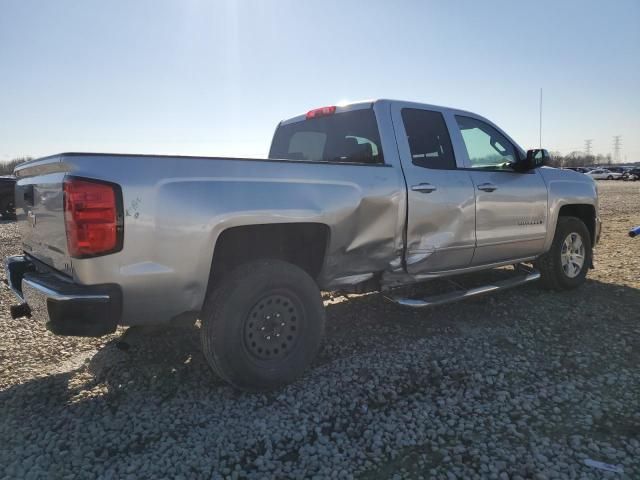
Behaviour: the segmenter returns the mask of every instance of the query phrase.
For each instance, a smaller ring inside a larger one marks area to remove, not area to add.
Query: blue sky
[[[538,88],[544,89],[543,146],[566,153],[583,148],[585,139],[593,139],[594,153],[611,153],[613,135],[622,135],[623,154],[629,161],[640,160],[640,0],[525,2],[497,1],[339,1],[87,0],[0,0],[0,161],[23,155],[39,156],[64,151],[95,151],[208,155],[265,156],[276,122],[314,107],[367,98],[398,98],[457,107],[477,112],[495,121],[525,148],[538,146]]]

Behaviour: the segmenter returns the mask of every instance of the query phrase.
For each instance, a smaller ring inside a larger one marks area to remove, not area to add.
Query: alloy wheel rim
[[[584,266],[585,260],[585,249],[582,237],[577,232],[571,232],[565,239],[562,245],[561,256],[561,262],[564,273],[568,278],[575,278],[580,274]]]

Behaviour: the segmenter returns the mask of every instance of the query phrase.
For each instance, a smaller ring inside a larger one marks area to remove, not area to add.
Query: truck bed
[[[324,267],[318,280],[321,287],[330,288],[361,281],[380,271],[400,268],[406,201],[404,181],[399,170],[387,165],[242,158],[80,153],[72,152],[47,157],[22,164],[17,169],[17,211],[25,252],[83,285],[118,283],[127,293],[123,300],[122,324],[169,321],[183,313],[200,310],[205,297],[215,244],[221,233],[231,228],[259,224],[318,223],[331,228]],[[109,255],[85,259],[71,258],[66,244],[63,204],[63,180],[68,175],[111,182],[121,185],[124,220],[123,250]]]

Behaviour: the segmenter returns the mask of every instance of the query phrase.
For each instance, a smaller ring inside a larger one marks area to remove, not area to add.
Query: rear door
[[[476,116],[454,115],[458,129],[455,133],[460,158],[463,156],[475,190],[476,248],[471,265],[481,265],[536,256],[543,251],[547,228],[547,187],[539,171],[517,172],[509,165],[519,160],[523,154],[510,139],[490,123]]]
[[[408,204],[405,259],[408,273],[417,274],[464,268],[470,264],[475,246],[475,206],[474,189],[468,172],[458,168],[445,118],[440,110],[416,104],[393,102],[392,107],[392,117],[403,171],[407,182]]]

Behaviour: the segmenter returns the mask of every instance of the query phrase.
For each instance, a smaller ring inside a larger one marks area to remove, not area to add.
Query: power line
[[[621,135],[616,135],[613,136],[613,140],[614,156],[613,160],[616,164],[620,162],[621,154]]]

